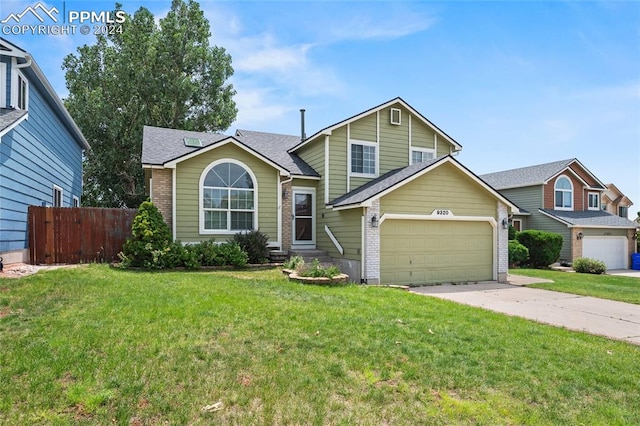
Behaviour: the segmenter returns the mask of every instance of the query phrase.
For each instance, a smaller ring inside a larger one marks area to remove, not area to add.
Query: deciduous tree
[[[97,36],[95,44],[81,46],[76,53],[68,55],[63,62],[69,94],[65,105],[92,147],[85,159],[83,205],[95,206],[136,208],[144,199],[144,175],[141,164],[142,129],[147,125],[199,131],[224,131],[235,119],[237,111],[233,97],[236,90],[226,81],[233,73],[230,55],[221,47],[209,45],[210,27],[198,3],[192,0],[173,0],[168,15],[157,23],[149,10],[142,7],[131,16],[113,34]],[[121,5],[116,3],[116,10],[121,10]]]

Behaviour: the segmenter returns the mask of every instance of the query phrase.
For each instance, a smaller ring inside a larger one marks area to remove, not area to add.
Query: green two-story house
[[[186,243],[214,238],[223,241],[242,231],[258,229],[268,235],[271,248],[290,251],[323,250],[357,282],[414,285],[430,283],[506,280],[508,263],[507,240],[508,217],[519,210],[516,206],[480,179],[453,157],[462,149],[461,145],[399,97],[318,131],[309,138],[242,130],[237,130],[233,136],[150,127],[144,128],[142,162],[147,178],[149,195],[173,230],[174,238]]]

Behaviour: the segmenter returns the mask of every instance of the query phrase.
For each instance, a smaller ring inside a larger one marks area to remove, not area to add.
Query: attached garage
[[[628,268],[628,242],[627,237],[621,236],[585,236],[582,241],[582,256],[603,261],[608,269],[624,269]]]
[[[490,221],[388,219],[381,226],[381,238],[380,257],[381,279],[383,283],[407,285],[449,282],[464,282],[493,280],[495,266],[494,229]]]

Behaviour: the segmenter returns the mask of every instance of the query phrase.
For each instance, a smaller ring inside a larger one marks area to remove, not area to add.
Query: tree
[[[233,73],[230,56],[223,47],[209,45],[210,27],[198,3],[192,0],[172,0],[171,11],[157,24],[150,10],[142,7],[132,16],[128,15],[120,33],[98,36],[94,45],[84,45],[75,53],[65,57],[63,64],[69,95],[64,104],[93,148],[85,154],[83,204],[92,206],[137,208],[144,199],[144,175],[141,165],[142,132],[145,125],[200,131],[225,131],[235,119],[237,111],[233,98],[236,90],[226,81]],[[116,10],[121,10],[121,5],[116,3]]]

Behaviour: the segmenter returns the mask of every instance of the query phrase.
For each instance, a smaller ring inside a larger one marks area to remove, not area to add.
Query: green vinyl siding
[[[436,157],[447,155],[451,153],[452,146],[442,138],[438,138]]]
[[[313,141],[306,145],[296,152],[298,156],[321,175],[323,175],[324,169],[324,164],[325,158],[324,147],[325,145],[324,140],[324,136],[320,136]]]
[[[379,175],[382,175],[392,170],[409,165],[409,112],[398,104],[380,111],[380,135],[379,139],[380,143],[379,156]],[[401,110],[401,125],[394,125],[390,123],[390,112],[391,108],[396,108]]]
[[[434,131],[423,123],[422,121],[415,117],[412,117],[411,124],[411,143],[412,147],[419,148],[424,148],[435,149],[435,135]],[[438,141],[442,144],[448,149],[449,147],[449,143],[445,141]]]
[[[279,173],[276,169],[242,149],[230,143],[177,164],[176,173],[176,239],[186,242],[196,242],[213,238],[217,241],[224,241],[230,239],[234,235],[223,235],[199,234],[199,183],[202,172],[213,162],[223,159],[233,159],[244,163],[252,172],[256,179],[257,203],[258,217],[257,223],[260,230],[268,235],[271,242],[277,242],[277,210],[278,206],[277,189]]]
[[[362,234],[361,230],[362,226],[361,222],[363,213],[363,209],[359,208],[355,209],[336,211],[322,208],[318,209],[317,226],[317,248],[328,252],[331,257],[361,261],[361,242]],[[345,254],[341,255],[325,231],[324,227],[325,225],[329,227],[331,231],[339,243],[343,248]]]
[[[516,188],[501,190],[499,192],[508,199],[514,203],[520,208],[532,213],[543,206],[543,201],[542,197],[543,195],[541,186],[530,186],[528,187]]]
[[[560,255],[560,260],[568,260],[572,259],[571,231],[566,225],[537,211],[536,209],[529,218],[527,222],[527,229],[543,230],[544,231],[560,234],[563,238],[563,243]]]
[[[373,142],[377,142],[377,115],[374,113],[355,121],[350,124],[350,138],[352,139]]]
[[[428,215],[436,209],[448,209],[456,216],[469,216],[496,217],[497,211],[496,199],[481,186],[452,164],[446,163],[397,189],[381,198],[381,214],[388,213]]]
[[[348,157],[347,153],[348,147],[346,131],[346,126],[334,130],[329,138],[329,201],[347,193],[347,186],[346,184],[348,168],[347,161]]]

